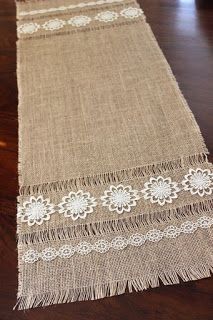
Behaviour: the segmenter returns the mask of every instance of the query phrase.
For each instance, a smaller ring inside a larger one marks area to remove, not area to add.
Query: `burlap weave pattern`
[[[17,1],[18,34],[17,51],[17,73],[19,93],[19,183],[20,187],[18,216],[19,286],[17,306],[21,309],[79,300],[96,299],[123,293],[128,289],[141,290],[159,285],[159,279],[165,284],[179,283],[179,277],[186,281],[210,276],[212,270],[211,233],[213,203],[212,198],[212,166],[207,159],[208,152],[198,126],[158,45],[142,11],[134,0],[107,0],[90,2],[86,0]],[[144,242],[136,245],[132,237],[137,234],[146,235]],[[117,198],[113,205],[108,195],[112,186]],[[159,183],[155,195],[150,195],[149,185]],[[71,195],[76,199],[75,205],[68,203]],[[97,241],[102,241],[103,247],[95,247]],[[61,251],[63,246],[69,246],[68,251]],[[47,249],[48,256],[41,253]],[[71,247],[77,248],[71,253]],[[173,231],[167,228],[173,226]],[[106,249],[106,243],[111,245]]]

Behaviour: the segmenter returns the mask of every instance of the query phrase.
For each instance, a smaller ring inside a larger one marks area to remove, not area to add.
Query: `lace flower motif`
[[[29,250],[23,254],[22,259],[24,262],[29,263],[34,263],[38,261],[39,259],[39,255],[37,251],[33,250]]]
[[[84,241],[82,242],[78,245],[76,249],[78,253],[82,255],[86,255],[90,253],[92,250],[92,245],[89,243]]]
[[[63,246],[59,248],[58,255],[59,257],[64,258],[69,258],[74,255],[75,251],[74,247],[73,247],[69,245],[63,245]]]
[[[110,211],[115,211],[120,214],[124,212],[124,211],[129,212],[131,211],[131,207],[137,206],[136,205],[136,201],[140,199],[140,197],[137,190],[133,190],[131,186],[124,186],[120,184],[117,187],[112,185],[109,189],[104,192],[104,196],[101,197],[102,203],[102,205],[108,207]]]
[[[210,228],[213,223],[213,218],[211,218],[207,216],[204,216],[202,217],[197,220],[197,226],[204,229],[206,228]]]
[[[41,225],[44,221],[46,221],[50,219],[50,215],[54,213],[55,212],[54,205],[50,203],[50,199],[44,199],[42,195],[38,197],[31,196],[29,200],[24,202],[23,205],[18,207],[18,212],[17,216],[21,219],[21,222],[27,222],[29,226],[31,226],[35,224]]]
[[[93,209],[97,204],[96,200],[93,196],[92,198],[89,192],[84,193],[81,189],[77,192],[70,192],[69,195],[62,198],[62,202],[57,206],[61,209],[59,209],[59,213],[63,213],[65,217],[71,217],[74,221],[78,219],[78,218],[85,219],[87,215],[87,214],[92,213],[94,209]]]
[[[48,247],[50,248],[46,248],[41,252],[41,256],[42,260],[46,261],[50,261],[54,260],[57,256],[58,254],[56,249],[54,248]]]
[[[131,244],[133,246],[139,246],[143,245],[146,241],[146,236],[139,234],[134,234],[130,236],[129,240],[129,244]]]
[[[144,184],[145,188],[141,191],[144,195],[144,199],[150,199],[151,203],[157,203],[162,206],[166,204],[167,203],[172,203],[173,199],[177,198],[177,194],[180,190],[180,188],[178,187],[176,182],[172,182],[170,177],[166,178],[161,177],[163,176],[159,176],[156,178],[151,177],[149,181]]]
[[[30,22],[32,23],[26,23],[19,26],[17,30],[18,30],[19,33],[28,34],[32,34],[38,31],[40,27],[40,25],[36,23]]]
[[[51,31],[60,29],[67,23],[63,20],[62,20],[55,18],[57,19],[51,20],[50,20],[44,23],[42,26],[45,30],[49,30]]]
[[[130,7],[125,9],[124,9],[120,12],[121,16],[124,16],[122,17],[133,19],[138,17],[142,15],[143,14],[143,10],[138,8]]]
[[[114,238],[111,242],[111,247],[116,250],[122,250],[127,247],[128,243],[127,239],[122,236],[118,236]]]
[[[94,244],[94,250],[100,253],[107,253],[105,252],[109,251],[110,247],[110,245],[108,241],[103,239],[99,240]]]
[[[154,230],[150,230],[146,235],[146,238],[151,242],[156,242],[160,241],[163,237],[163,232],[159,230],[155,229],[152,229]]]
[[[95,20],[98,20],[102,22],[110,22],[116,20],[118,18],[118,14],[116,12],[110,11],[103,11],[105,12],[100,12],[100,13],[96,15]]]
[[[91,18],[90,17],[81,15],[82,16],[76,16],[68,20],[68,24],[73,25],[71,26],[78,27],[85,26],[91,22]]]
[[[195,169],[189,169],[189,173],[188,174],[184,176],[184,180],[182,181],[183,189],[190,192],[193,195],[197,194],[202,197],[206,194],[206,195],[210,195],[212,194],[213,186],[213,175],[209,169],[205,169],[203,170],[199,168]]]

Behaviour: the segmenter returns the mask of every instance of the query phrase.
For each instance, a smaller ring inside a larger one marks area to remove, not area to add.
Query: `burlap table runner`
[[[207,150],[197,124],[151,31],[143,12],[135,1],[123,0],[45,0],[35,1],[17,2],[18,31],[17,54],[17,70],[19,94],[19,178],[20,190],[17,220],[18,244],[19,285],[17,307],[21,309],[79,300],[96,299],[123,293],[127,290],[142,290],[162,284],[171,284],[210,276],[213,267],[211,243],[212,207],[212,180],[211,165],[207,159]]]

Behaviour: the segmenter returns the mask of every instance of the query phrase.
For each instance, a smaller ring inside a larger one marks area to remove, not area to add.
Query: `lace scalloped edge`
[[[211,213],[213,210],[213,198],[208,200],[202,201],[184,205],[181,207],[168,209],[168,210],[157,211],[152,213],[146,213],[119,219],[103,221],[78,225],[68,226],[63,226],[53,229],[40,230],[36,232],[28,233],[18,233],[18,240],[20,244],[30,244],[41,243],[49,241],[59,240],[63,240],[80,238],[86,236],[100,236],[105,235],[109,233],[126,232],[137,230],[142,226],[148,226],[154,223],[162,223],[169,222],[175,219],[179,220],[183,218],[198,215]]]
[[[133,179],[151,175],[160,174],[172,170],[176,170],[185,168],[187,166],[191,166],[208,162],[207,153],[201,153],[165,162],[148,165],[126,169],[116,171],[112,172],[102,173],[94,175],[83,177],[72,178],[68,180],[64,180],[55,182],[49,182],[41,184],[25,186],[20,186],[19,190],[19,194],[24,196],[30,195],[41,194],[39,193],[45,194],[51,192],[58,192],[68,190],[72,188],[87,187],[95,186],[118,182],[127,181]]]
[[[48,306],[48,305],[65,303],[77,301],[94,300],[124,294],[125,292],[142,291],[150,288],[154,288],[160,286],[160,284],[167,285],[179,284],[181,279],[184,282],[197,280],[210,277],[213,272],[213,261],[209,263],[203,263],[199,265],[187,267],[176,268],[172,270],[163,271],[150,275],[145,275],[135,279],[119,280],[101,284],[95,284],[91,286],[72,289],[51,293],[50,292],[36,295],[18,296],[17,302],[14,308],[20,310]]]

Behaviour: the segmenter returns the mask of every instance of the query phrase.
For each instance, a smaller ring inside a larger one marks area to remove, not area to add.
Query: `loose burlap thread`
[[[208,152],[198,126],[158,45],[142,11],[136,2],[127,0],[95,2],[91,4],[81,0],[40,0],[17,2],[18,31],[17,54],[17,72],[19,95],[19,178],[20,192],[18,198],[19,205],[17,222],[18,244],[19,284],[17,308],[22,309],[80,300],[91,300],[124,293],[127,289],[131,292],[158,286],[160,282],[166,285],[208,277],[212,270],[211,227],[212,221],[212,167],[207,158]],[[76,220],[64,213],[60,204],[69,200],[63,198],[80,190],[96,199],[89,206],[91,211],[82,218],[82,212]],[[146,183],[158,177],[169,178],[178,183],[180,190],[164,197],[168,200],[164,204],[157,195],[154,202],[144,196],[148,191],[142,192]],[[118,208],[103,205],[101,198],[112,185],[116,188],[129,186],[130,198],[135,196],[131,190],[137,190],[140,195],[120,212]],[[189,172],[208,175],[208,181],[199,188],[193,187],[186,190],[182,182]],[[104,253],[93,248],[99,240],[112,244]],[[60,251],[63,246],[75,247],[75,253],[65,257]],[[145,243],[133,244],[131,235],[146,235]],[[172,226],[176,229],[175,237],[169,236],[165,229]],[[54,208],[49,216],[44,213],[48,205],[47,198]],[[74,18],[84,16],[77,26]],[[50,255],[43,254],[44,250],[51,248]],[[119,244],[112,240],[121,237]],[[81,243],[87,244],[84,253]],[[153,235],[150,230],[161,230]],[[36,211],[31,209],[37,203]],[[186,226],[187,221],[193,225]]]

